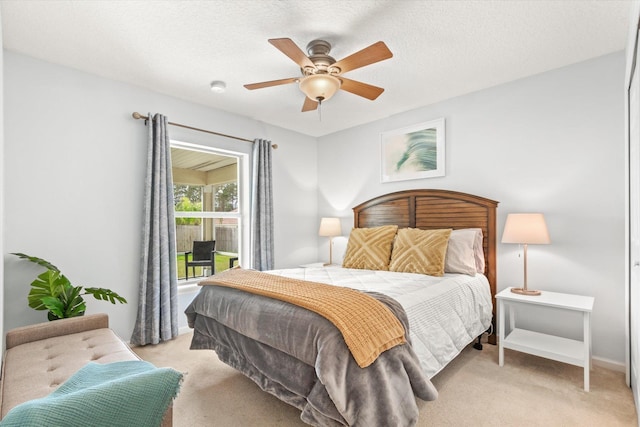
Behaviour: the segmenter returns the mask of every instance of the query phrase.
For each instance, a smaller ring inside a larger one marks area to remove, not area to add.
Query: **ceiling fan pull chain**
[[[322,100],[319,100],[318,105],[318,109],[319,121],[322,122]]]

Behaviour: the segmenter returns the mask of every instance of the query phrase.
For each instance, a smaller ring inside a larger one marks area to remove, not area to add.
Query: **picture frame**
[[[436,177],[445,176],[445,118],[434,120],[381,133],[381,179],[382,183]]]

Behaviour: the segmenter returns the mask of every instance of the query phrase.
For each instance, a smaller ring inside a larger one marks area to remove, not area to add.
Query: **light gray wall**
[[[4,62],[5,139],[4,230],[5,329],[43,320],[44,314],[27,308],[26,295],[37,269],[6,253],[22,251],[55,261],[75,283],[113,288],[131,301],[125,307],[89,301],[89,312],[108,311],[115,330],[128,339],[135,318],[146,130],[141,122],[130,119],[131,112],[161,112],[174,121],[247,138],[268,138],[281,147],[274,152],[276,268],[286,268],[328,257],[327,239],[316,237],[320,216],[341,216],[346,237],[352,223],[351,207],[380,194],[411,188],[442,188],[473,193],[500,201],[498,225],[500,234],[508,212],[538,211],[545,212],[553,244],[529,248],[529,284],[538,289],[596,296],[594,323],[594,355],[603,359],[624,362],[624,201],[623,54],[615,54],[432,105],[317,139],[117,82],[100,78],[5,51]],[[386,184],[379,183],[380,133],[440,117],[447,119],[446,177]],[[516,246],[499,244],[498,289],[521,283],[522,267]],[[234,150],[250,150],[245,144],[172,127],[172,138]],[[574,319],[546,313],[536,315],[539,329],[579,335]],[[343,250],[346,238],[336,239],[335,257]],[[181,295],[183,305],[192,295]]]
[[[45,258],[57,265],[74,284],[112,288],[130,301],[128,305],[114,305],[88,299],[88,312],[109,312],[112,327],[126,340],[130,336],[136,316],[144,178],[146,165],[146,128],[142,121],[132,119],[131,112],[161,112],[172,121],[250,139],[259,137],[271,140],[280,147],[273,153],[276,249],[275,258],[277,268],[289,267],[315,260],[317,255],[316,139],[239,116],[207,108],[129,85],[101,78],[11,52],[4,51],[5,105],[5,181],[2,188],[6,203],[4,222],[5,329],[46,320],[45,312],[36,312],[27,306],[26,298],[30,283],[42,269],[8,254],[14,252],[22,252]],[[174,139],[236,151],[250,152],[252,144],[172,127],[169,134]],[[184,306],[194,294],[182,294],[180,300]]]
[[[440,188],[477,194],[500,202],[498,219],[499,239],[508,213],[533,211],[545,213],[552,242],[549,246],[529,246],[529,288],[594,296],[593,329],[593,355],[605,360],[624,363],[625,318],[624,293],[624,109],[623,101],[624,54],[617,53],[431,105],[359,127],[320,138],[318,145],[319,216],[338,216],[342,218],[343,233],[347,236],[353,222],[352,207],[371,198],[388,192],[417,188]],[[446,119],[446,177],[381,184],[380,179],[380,133],[442,117]],[[522,285],[523,266],[516,245],[498,244],[498,289]],[[552,313],[526,312],[532,320],[523,325],[578,338],[581,332],[581,319]],[[326,241],[320,241],[320,257],[328,252]],[[337,253],[344,249],[345,237],[337,241]]]
[[[0,189],[4,189],[4,164],[6,158],[4,152],[4,112],[3,91],[4,81],[3,77],[4,73],[4,52],[0,49],[0,160]],[[4,263],[0,262],[0,331],[4,331],[4,314]],[[4,200],[5,190],[0,192],[0,254],[4,254]],[[4,332],[0,338],[0,349],[4,349]],[[0,45],[2,45],[2,21],[0,15]]]

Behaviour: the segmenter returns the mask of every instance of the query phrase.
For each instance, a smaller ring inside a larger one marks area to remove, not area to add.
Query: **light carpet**
[[[582,368],[505,349],[505,367],[498,367],[498,346],[485,344],[482,352],[468,347],[452,362],[432,380],[439,392],[439,398],[431,403],[418,400],[420,411],[419,426],[638,426],[636,412],[631,390],[626,386],[623,373],[594,366],[591,372],[591,392],[583,391],[583,372]],[[189,350],[192,333],[187,333],[167,343],[132,348],[140,357],[159,367],[171,367],[186,374],[180,393],[174,403],[174,427],[209,426],[258,426],[272,427],[306,426],[299,418],[300,412],[258,388],[254,383],[232,368],[220,362],[214,352],[209,350]]]

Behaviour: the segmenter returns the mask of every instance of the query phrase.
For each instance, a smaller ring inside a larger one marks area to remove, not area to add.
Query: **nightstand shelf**
[[[589,392],[589,373],[591,366],[591,313],[594,302],[594,297],[556,293],[544,291],[541,296],[527,296],[514,293],[508,288],[496,295],[498,306],[499,366],[504,366],[504,349],[506,348],[582,367],[584,368],[584,390]],[[514,307],[520,304],[543,306],[563,310],[583,312],[583,340],[581,341],[545,334],[516,327],[516,320]],[[510,333],[505,336],[505,307],[509,308],[509,315]]]
[[[546,358],[560,361],[566,363],[579,366],[583,366],[584,360],[584,343],[580,341],[549,335],[537,332],[515,328],[504,340],[504,347]]]

